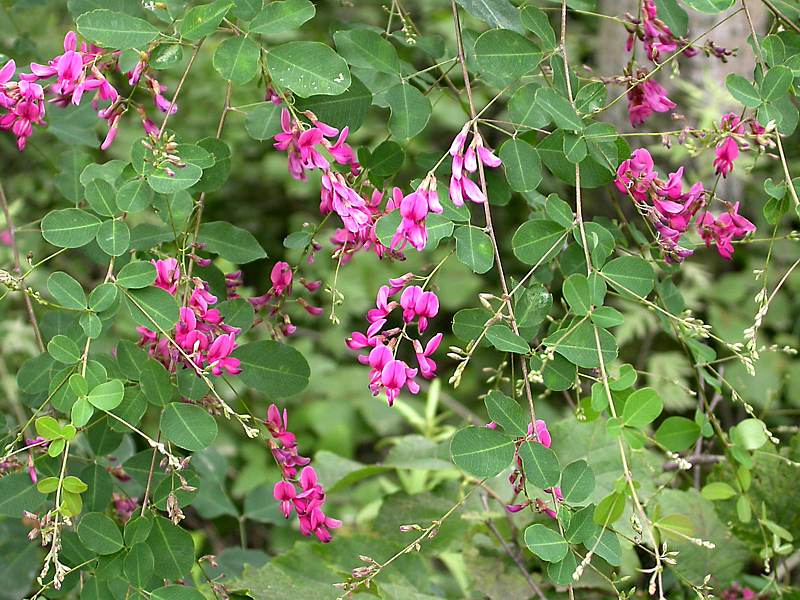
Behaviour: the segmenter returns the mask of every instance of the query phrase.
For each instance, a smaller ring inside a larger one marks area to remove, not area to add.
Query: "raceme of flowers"
[[[100,149],[105,150],[112,144],[117,134],[121,117],[133,105],[141,117],[143,127],[148,134],[158,133],[158,129],[141,106],[120,94],[108,78],[119,69],[119,52],[111,52],[84,42],[78,48],[78,38],[74,32],[69,32],[64,39],[64,53],[54,57],[45,64],[33,63],[29,65],[30,73],[20,73],[18,81],[12,80],[16,72],[16,63],[11,59],[0,70],[0,129],[10,130],[16,137],[19,150],[24,150],[28,139],[32,134],[34,125],[45,126],[45,96],[49,96],[48,102],[57,106],[80,105],[88,92],[92,94],[91,104],[99,117],[107,122],[108,130]],[[128,84],[135,88],[144,75],[147,90],[153,95],[155,106],[162,112],[176,112],[177,106],[169,102],[163,94],[167,89],[147,73],[148,53],[142,53],[140,60],[128,75]]]
[[[148,349],[149,354],[164,364],[169,370],[174,370],[179,364],[209,372],[216,377],[226,373],[235,375],[241,372],[239,359],[230,356],[236,345],[236,336],[241,330],[226,324],[219,310],[211,307],[217,302],[217,297],[210,293],[208,284],[196,276],[190,283],[194,286],[187,305],[180,308],[179,320],[175,328],[174,341],[178,348],[166,337],[145,327],[136,328],[140,335],[139,344]],[[180,266],[175,258],[151,261],[157,269],[157,276],[153,285],[173,295],[177,294],[180,277]]]
[[[310,459],[299,455],[295,434],[288,430],[288,416],[285,408],[282,414],[275,404],[271,404],[268,409],[268,417],[265,423],[272,437],[269,444],[272,453],[281,470],[282,479],[274,485],[273,492],[274,497],[280,504],[280,508],[285,518],[289,518],[294,510],[297,514],[301,533],[305,536],[315,535],[321,542],[328,543],[331,539],[330,530],[340,527],[342,522],[327,515],[322,511],[327,497],[315,471],[310,465]]]
[[[730,259],[735,251],[731,241],[741,239],[755,231],[755,226],[744,217],[738,214],[739,203],[726,203],[726,211],[715,216],[708,208],[708,194],[700,181],[694,184],[685,192],[682,179],[685,168],[681,167],[665,180],[660,179],[654,168],[653,158],[646,149],[638,149],[618,167],[615,184],[622,193],[630,194],[642,213],[655,228],[658,242],[668,262],[681,262],[694,252],[680,244],[681,237],[688,231],[693,221],[699,233],[707,246],[715,245],[718,252],[724,259]]]
[[[404,388],[413,394],[417,394],[420,388],[415,378],[419,374],[425,379],[432,379],[436,376],[437,365],[431,357],[441,343],[443,333],[437,333],[423,346],[421,340],[410,336],[407,328],[416,322],[419,335],[427,330],[430,320],[438,314],[439,300],[435,293],[416,285],[408,285],[414,277],[410,272],[401,277],[389,280],[389,284],[381,287],[377,295],[376,307],[368,311],[366,319],[370,324],[365,333],[355,331],[346,341],[346,345],[353,350],[369,349],[368,354],[358,356],[359,363],[370,366],[369,388],[375,396],[384,390],[390,407]],[[403,339],[410,341],[416,358],[418,368],[412,368],[404,361],[397,358],[398,349]],[[390,314],[397,308],[401,309],[403,326],[386,328]]]
[[[655,0],[643,0],[641,6],[641,19],[626,14],[626,27],[629,32],[626,44],[626,50],[632,52],[637,39],[641,41],[648,59],[658,65],[676,52],[681,51],[682,55],[690,58],[698,54],[700,50],[685,39],[675,35],[665,23],[658,17]],[[629,119],[634,128],[645,122],[654,113],[664,113],[676,107],[675,103],[668,98],[665,88],[651,78],[651,72],[642,68],[631,68],[627,83],[638,82],[627,92]],[[716,46],[709,41],[702,49],[706,55],[715,57],[725,61],[733,52]]]

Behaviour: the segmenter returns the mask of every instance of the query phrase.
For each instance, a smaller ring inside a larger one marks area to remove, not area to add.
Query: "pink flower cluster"
[[[536,511],[546,514],[553,519],[557,518],[557,512],[549,506],[546,500],[528,498],[525,487],[526,481],[523,463],[519,455],[519,449],[524,442],[539,443],[550,449],[552,439],[544,420],[535,420],[535,430],[532,423],[528,423],[527,437],[516,440],[515,460],[516,465],[508,480],[512,487],[514,494],[512,502],[505,506],[508,511],[514,513],[522,511],[529,506],[534,505]],[[559,502],[563,501],[563,496],[560,487],[556,486],[551,489],[545,489],[544,491],[554,497]],[[527,499],[520,503],[513,503],[520,494],[525,495]],[[496,422],[491,422],[486,426],[494,430],[497,426]]]
[[[322,511],[326,500],[325,491],[319,483],[315,470],[309,465],[310,459],[299,455],[295,435],[288,430],[288,416],[285,408],[282,414],[273,403],[268,409],[268,417],[265,423],[273,439],[269,441],[271,451],[282,473],[282,479],[275,484],[273,491],[274,498],[279,502],[284,517],[288,519],[293,511],[297,512],[301,534],[305,536],[316,535],[319,540],[327,544],[331,539],[330,530],[341,526],[342,522],[327,515]],[[297,474],[298,468],[302,468],[298,479]]]
[[[268,312],[269,316],[279,315],[281,322],[280,328],[283,336],[290,336],[296,331],[296,327],[292,322],[290,316],[284,312],[285,304],[291,299],[294,274],[292,267],[286,261],[278,261],[272,268],[270,277],[271,283],[270,289],[264,295],[248,298],[248,302],[258,311],[269,308]],[[313,316],[320,316],[323,312],[322,308],[312,305],[305,298],[297,297],[292,300],[303,308],[307,313]],[[308,292],[316,292],[321,286],[321,280],[307,281],[301,276],[298,280]]]
[[[437,181],[433,174],[429,173],[415,191],[402,198],[399,203],[401,221],[391,241],[391,249],[402,250],[408,242],[418,251],[422,251],[426,246],[428,239],[426,220],[428,213],[442,213],[443,209],[439,201],[437,189]],[[400,192],[399,188],[394,188],[394,192]]]
[[[55,78],[45,89],[52,97],[50,102],[58,106],[80,105],[87,92],[94,94],[91,102],[99,117],[108,123],[108,132],[101,146],[103,150],[107,149],[116,137],[121,117],[128,109],[129,100],[122,97],[108,79],[108,74],[118,69],[118,52],[109,52],[85,42],[78,47],[78,38],[74,32],[68,32],[64,40],[64,51],[44,64],[30,63],[30,73],[21,73],[18,81],[10,81],[17,68],[12,59],[0,71],[0,108],[8,111],[0,117],[0,129],[10,130],[17,138],[17,144],[20,151],[24,149],[35,125],[45,125],[45,90],[39,82]],[[153,95],[157,108],[166,113],[170,105],[162,93],[166,89],[151,77],[146,76],[148,87]],[[146,53],[129,75],[129,84],[135,87],[147,66]],[[148,133],[158,130],[141,108],[137,107],[142,116],[143,126]]]
[[[478,162],[487,167],[496,168],[501,164],[501,160],[490,150],[486,147],[480,134],[475,130],[471,143],[466,147],[466,142],[471,122],[467,122],[454,139],[449,150],[452,160],[452,171],[449,189],[449,196],[455,206],[463,206],[465,197],[475,203],[483,203],[487,200],[481,188],[468,176],[478,170]]]
[[[740,137],[745,134],[747,124],[752,134],[761,135],[766,131],[755,118],[743,121],[736,115],[732,113],[727,113],[721,117],[720,129],[723,136],[716,146],[715,151],[716,158],[713,163],[716,173],[726,177],[733,170],[734,162],[738,157],[740,152],[740,143],[743,149],[748,147],[747,142]]]
[[[436,376],[437,365],[431,357],[441,343],[443,335],[439,333],[433,336],[424,347],[419,339],[409,337],[407,327],[417,321],[417,330],[421,334],[428,328],[429,320],[438,314],[439,300],[435,293],[423,290],[419,285],[409,285],[414,275],[410,273],[390,281],[388,285],[382,286],[377,294],[376,308],[369,310],[366,317],[370,325],[365,333],[355,332],[346,340],[346,345],[353,350],[370,349],[368,355],[359,355],[358,362],[370,366],[370,389],[375,396],[384,390],[390,407],[404,387],[414,395],[420,390],[415,378],[418,373],[425,379],[432,379]],[[410,340],[417,360],[418,368],[411,368],[405,361],[395,358],[399,345],[403,338]],[[385,328],[389,316],[397,307],[402,309],[403,327]],[[399,301],[391,299],[402,292]]]
[[[728,205],[726,212],[716,217],[707,210],[707,194],[701,182],[696,183],[685,193],[683,189],[683,166],[670,175],[666,181],[659,179],[651,156],[646,149],[636,149],[630,158],[622,162],[618,168],[615,184],[622,193],[630,194],[645,217],[653,224],[658,236],[657,240],[663,251],[668,262],[681,262],[692,254],[692,250],[680,245],[680,237],[688,231],[695,216],[703,210],[702,215],[697,217],[695,223],[707,246],[715,244],[718,252],[724,259],[730,259],[734,251],[732,240],[742,238],[755,230],[755,226],[738,213],[739,204]]]
[[[676,36],[664,22],[658,18],[657,8],[654,0],[642,0],[641,20],[628,14],[626,18],[629,34],[626,44],[626,50],[632,52],[636,38],[642,41],[647,58],[657,64],[681,49],[683,56],[692,57],[698,54],[699,49],[690,45],[686,39]],[[635,127],[641,125],[654,113],[664,113],[676,107],[675,103],[667,97],[666,89],[652,79],[642,80],[648,75],[648,71],[643,69],[631,69],[632,75],[628,81],[642,81],[628,91],[628,107],[630,122]],[[732,52],[714,46],[713,42],[708,42],[703,49],[707,55],[720,58],[724,61]]]
[[[236,345],[236,336],[240,330],[225,324],[219,309],[210,307],[217,303],[217,298],[209,292],[208,284],[196,276],[192,281],[194,288],[189,298],[188,305],[180,308],[180,317],[175,329],[174,340],[183,352],[174,347],[170,340],[145,327],[138,327],[140,345],[147,348],[150,354],[172,370],[179,364],[189,365],[188,360],[197,368],[207,370],[216,377],[226,373],[235,375],[241,372],[239,359],[230,356]],[[180,276],[180,268],[176,259],[152,260],[157,272],[157,277],[153,285],[164,290],[173,295],[177,293]]]
[[[661,85],[652,79],[648,79],[629,90],[627,95],[628,99],[628,109],[630,122],[635,127],[640,125],[646,121],[654,112],[662,113],[667,112],[676,107],[675,103],[667,97],[667,92]],[[640,79],[646,75],[646,71],[640,69],[636,74]]]

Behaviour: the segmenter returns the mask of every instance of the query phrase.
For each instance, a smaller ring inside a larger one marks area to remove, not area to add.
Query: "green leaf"
[[[195,588],[188,587],[184,585],[173,584],[161,587],[154,590],[150,596],[151,600],[205,600],[205,596]]]
[[[529,83],[519,88],[512,96],[508,104],[508,108],[510,116],[515,125],[521,128],[544,128],[550,121],[549,115],[536,105],[535,100],[535,93],[541,86],[537,83]]]
[[[47,281],[47,286],[48,290],[58,304],[66,308],[81,310],[87,308],[87,303],[86,296],[82,287],[76,280],[66,273],[59,271],[51,274]]]
[[[479,70],[484,74],[490,74],[506,83],[510,83],[517,80],[524,75],[534,70],[542,60],[542,54],[534,43],[518,33],[504,29],[492,29],[481,34],[475,42],[475,57]]]
[[[555,89],[542,87],[536,93],[536,103],[551,116],[556,126],[563,129],[573,131],[579,131],[583,129],[583,122],[578,116],[575,110],[567,98],[562,95]]]
[[[581,162],[587,155],[588,151],[588,147],[584,138],[572,133],[564,133],[564,144],[563,149],[565,156],[570,163],[576,164]]]
[[[499,150],[499,157],[502,161],[508,182],[512,189],[519,192],[527,192],[535,190],[542,181],[541,162],[538,153],[534,147],[522,140],[514,138],[503,143]]]
[[[145,20],[123,13],[101,9],[80,15],[76,21],[78,30],[83,36],[102,47],[122,50],[130,48],[146,49],[147,45],[158,37],[159,31]]]
[[[71,420],[72,424],[76,427],[83,427],[89,422],[94,413],[94,409],[90,402],[85,398],[78,398],[70,410]]]
[[[48,477],[36,483],[36,490],[43,494],[48,494],[54,492],[58,489],[59,483],[59,479],[56,477]]]
[[[178,446],[187,450],[194,451],[202,450],[211,445],[217,436],[218,428],[215,420],[208,412],[199,406],[177,402],[173,402],[166,407],[162,413],[160,423],[160,429],[167,439]]]
[[[594,310],[591,315],[591,321],[600,328],[609,328],[619,326],[624,323],[624,316],[617,310],[612,307],[602,306]]]
[[[689,17],[685,10],[678,4],[676,0],[655,0],[658,16],[669,28],[676,36],[683,37],[687,36]]]
[[[512,30],[521,33],[525,33],[520,23],[520,14],[518,9],[508,0],[456,0],[457,3],[473,16],[493,27]]]
[[[245,120],[245,128],[247,132],[253,139],[260,140],[270,139],[282,130],[280,121],[281,107],[270,102],[266,102],[256,106],[248,111]]]
[[[148,402],[157,406],[165,406],[175,399],[177,395],[176,389],[171,380],[169,372],[166,369],[160,362],[153,360],[148,360],[142,367],[139,377],[141,388]],[[191,369],[186,369],[193,377],[197,377],[196,373]]]
[[[515,437],[525,437],[527,433],[528,420],[524,411],[517,401],[509,397],[497,390],[492,390],[485,398],[485,403],[490,419],[500,425],[506,433]]]
[[[146,541],[152,529],[153,523],[153,519],[146,514],[143,516],[132,517],[125,525],[124,530],[124,538],[126,545],[131,546]]]
[[[311,110],[321,120],[330,125],[341,129],[347,126],[351,133],[360,128],[373,101],[373,94],[360,79],[351,74],[351,86],[343,93],[335,96],[325,95],[316,95],[303,99],[296,99],[296,106],[302,110]]]
[[[123,547],[123,542],[122,535],[117,525],[107,515],[97,512],[88,513],[82,517],[78,525],[77,532],[82,543],[86,545],[89,549],[101,555],[106,555],[113,554],[118,551]]]
[[[529,550],[543,560],[551,563],[560,561],[566,556],[569,550],[569,546],[561,534],[541,524],[535,524],[530,526],[525,530],[524,537],[525,543]]]
[[[155,280],[157,273],[155,266],[151,262],[145,261],[132,261],[124,266],[120,271],[116,277],[116,284],[124,288],[133,289],[143,288],[151,285]]]
[[[138,178],[123,184],[118,191],[116,199],[116,203],[120,210],[131,213],[139,212],[144,210],[150,205],[154,198],[152,189],[148,184],[146,179]]]
[[[685,0],[685,3],[691,8],[699,12],[707,14],[716,14],[727,10],[734,4],[734,0]]]
[[[471,269],[473,272],[481,274],[490,270],[494,263],[494,253],[491,238],[483,231],[476,227],[467,225],[459,227],[455,229],[454,236],[456,243],[456,253],[459,261]]]
[[[153,553],[155,562],[158,566],[158,573],[159,577],[172,580],[181,578],[191,569],[194,562],[194,547],[190,533],[173,524],[168,520],[159,516],[154,519],[152,529],[146,543]]]
[[[588,279],[584,274],[574,273],[567,278],[564,282],[562,290],[564,297],[572,310],[576,315],[581,316],[589,314],[592,304],[592,300],[590,296],[590,292]]]
[[[701,495],[708,500],[712,501],[725,500],[732,498],[737,494],[736,490],[728,484],[724,482],[713,482],[705,485],[701,491]]]
[[[42,234],[45,240],[58,247],[65,248],[76,248],[84,246],[94,239],[101,223],[99,219],[87,212],[76,208],[68,208],[49,212],[43,219],[41,224]]]
[[[620,518],[624,510],[626,499],[625,494],[614,492],[602,499],[595,509],[593,517],[595,523],[604,527],[612,524]]]
[[[655,440],[672,452],[680,452],[688,448],[693,445],[700,435],[700,427],[693,421],[683,417],[677,416],[671,416],[664,420],[658,428],[655,434]]]
[[[390,176],[396,174],[402,166],[405,156],[403,149],[397,142],[387,140],[378,145],[372,153],[368,161],[364,162],[364,166],[368,168],[373,173],[379,176]]]
[[[749,450],[757,450],[767,443],[768,439],[763,421],[755,418],[749,418],[738,423],[731,431],[731,438],[734,444],[741,446]]]
[[[132,546],[125,557],[123,566],[126,579],[135,586],[140,588],[145,586],[153,576],[155,563],[153,554],[149,547],[144,543],[138,543]]]
[[[636,428],[642,428],[653,422],[661,413],[663,409],[663,402],[655,389],[647,387],[635,391],[626,399],[623,411],[622,418],[624,425]]]
[[[593,519],[595,507],[591,504],[583,508],[574,512],[569,520],[569,524],[566,529],[564,537],[571,544],[585,543],[589,539],[600,529]]]
[[[89,307],[96,312],[102,312],[110,308],[114,303],[117,297],[117,289],[115,285],[111,283],[102,283],[93,290],[89,296]]]
[[[553,50],[557,45],[555,33],[545,12],[538,8],[532,5],[522,7],[520,15],[522,24],[525,28],[533,33],[542,43],[542,48],[547,51]]]
[[[766,73],[760,85],[760,95],[765,102],[769,102],[777,100],[787,95],[792,84],[794,76],[791,70],[784,66],[775,66]]]
[[[216,191],[223,186],[229,176],[231,164],[231,150],[227,143],[222,140],[215,138],[206,138],[199,141],[197,145],[211,153],[214,159],[214,166],[204,170],[201,179],[192,187],[193,191],[206,192]]]
[[[539,265],[559,252],[569,230],[552,221],[541,219],[534,219],[523,223],[514,234],[512,241],[512,246],[515,256],[524,263],[530,265]]]
[[[460,469],[478,478],[485,478],[494,477],[510,465],[514,456],[514,442],[512,438],[498,431],[482,427],[471,426],[460,430],[453,436],[450,446],[450,450],[453,461]]]
[[[87,397],[88,401],[94,406],[102,410],[109,411],[120,405],[124,397],[124,387],[122,382],[116,378],[96,386],[90,391]]]
[[[480,308],[461,309],[454,315],[452,327],[454,333],[458,339],[466,342],[477,339],[481,335],[486,324],[492,316],[486,309]]]
[[[565,502],[572,504],[580,503],[589,498],[595,488],[595,479],[593,471],[586,461],[581,459],[573,462],[565,467],[562,474],[560,487]]]
[[[555,355],[553,359],[547,363],[542,373],[543,381],[544,385],[549,389],[555,391],[563,391],[569,389],[574,384],[577,373],[577,367],[561,355]]]
[[[557,456],[551,449],[546,447],[540,443],[530,441],[526,441],[519,447],[519,455],[523,463],[526,476],[529,482],[538,487],[543,489],[551,487],[558,484],[561,473],[561,469]]]
[[[120,213],[116,203],[116,191],[110,183],[101,179],[95,179],[86,186],[85,193],[86,200],[91,208],[100,215],[107,216],[114,216]]]
[[[530,347],[524,338],[514,333],[507,325],[501,324],[497,324],[489,327],[486,333],[486,338],[494,347],[503,352],[509,352],[519,354],[526,354],[530,352]]]
[[[62,485],[64,489],[70,492],[80,494],[84,493],[88,488],[87,484],[85,483],[79,478],[75,476],[68,476],[64,478]]]
[[[621,550],[618,535],[610,529],[604,527],[598,529],[584,545],[589,549],[593,549],[595,553],[602,558],[612,566],[617,566],[621,565]]]
[[[47,347],[48,353],[58,362],[69,365],[74,364],[81,360],[82,353],[77,344],[71,339],[64,335],[56,335],[48,342]]]
[[[404,140],[408,140],[421,132],[426,126],[431,116],[431,105],[428,97],[424,95],[415,87],[407,83],[400,83],[387,90],[384,98],[391,110],[391,116],[389,120],[389,130],[393,137]]]
[[[267,254],[251,233],[246,230],[226,222],[218,221],[201,224],[200,228],[199,241],[206,244],[206,250],[216,254],[227,260],[238,264],[242,264],[265,258]]]
[[[726,78],[725,83],[728,90],[735,99],[746,107],[751,108],[755,108],[761,105],[761,99],[753,84],[740,75],[730,74]]]
[[[265,35],[270,35],[298,29],[301,25],[313,18],[315,14],[315,6],[308,0],[284,0],[269,3],[252,21],[250,27],[250,32]]]
[[[179,311],[176,299],[163,289],[152,287],[142,289],[126,291],[124,296],[129,310],[136,324],[154,330],[165,332],[169,332],[178,320]]]
[[[120,256],[126,252],[130,245],[130,231],[126,223],[120,219],[111,219],[103,223],[98,230],[96,237],[99,247],[107,254],[111,256]]]
[[[519,328],[524,330],[537,327],[542,323],[549,313],[553,303],[551,294],[543,285],[537,282],[524,289],[519,295],[515,304],[515,315]]]
[[[215,32],[224,17],[235,3],[228,0],[217,0],[216,2],[194,7],[187,11],[178,29],[182,37],[192,41],[196,41]],[[138,586],[142,587],[145,582]]]
[[[400,62],[396,50],[392,44],[375,31],[368,29],[350,29],[335,32],[333,37],[339,54],[351,65],[374,70],[392,75],[400,74]]]
[[[258,44],[250,38],[242,36],[225,39],[216,49],[212,61],[213,65],[217,72],[226,80],[235,85],[243,85],[252,80],[258,72],[258,63],[260,56],[260,50]]]
[[[55,440],[62,437],[62,429],[58,422],[55,418],[48,416],[44,416],[36,419],[35,424],[36,434],[48,440]]]
[[[306,97],[317,95],[340,95],[347,90],[351,82],[350,72],[344,59],[333,51],[329,46],[318,42],[296,41],[283,44],[271,49],[268,55],[268,69],[273,79],[278,86],[287,88],[299,96]]]
[[[573,574],[577,567],[577,561],[574,555],[569,551],[564,558],[560,561],[548,563],[547,570],[548,577],[557,585],[562,586],[566,586],[574,583]]]
[[[20,472],[6,475],[0,479],[0,516],[21,520],[25,511],[34,512],[45,499],[45,496],[38,491],[27,473]]]
[[[547,346],[554,347],[556,351],[577,366],[587,368],[598,368],[600,363],[594,331],[595,327],[588,320],[575,327],[567,327],[557,331],[543,340]],[[618,350],[616,340],[608,331],[598,328],[598,333],[603,360],[607,364],[616,358]]]
[[[242,371],[240,378],[248,386],[272,398],[292,396],[302,391],[307,386],[310,374],[310,368],[303,355],[292,347],[270,340],[247,343],[232,352],[233,357],[240,359]]]
[[[193,164],[187,162],[181,167],[177,167],[168,172],[163,169],[159,169],[152,172],[147,175],[147,181],[150,187],[156,192],[163,194],[172,194],[190,187],[199,181],[202,176],[203,172],[201,168]]]

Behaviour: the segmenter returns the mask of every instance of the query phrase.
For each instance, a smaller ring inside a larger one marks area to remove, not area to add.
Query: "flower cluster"
[[[273,403],[268,409],[268,417],[265,423],[272,437],[269,443],[271,451],[282,473],[282,479],[275,484],[273,491],[274,498],[279,502],[284,517],[288,519],[293,511],[297,512],[301,534],[305,536],[316,535],[319,540],[327,544],[331,539],[330,530],[342,526],[340,521],[324,514],[323,509],[326,500],[325,491],[319,483],[315,470],[309,465],[310,459],[299,455],[295,434],[288,430],[288,416],[285,408],[282,414]],[[298,468],[302,469],[298,479],[297,474]]]
[[[391,249],[403,249],[408,242],[420,252],[425,248],[428,238],[426,223],[428,213],[442,213],[443,209],[439,201],[437,189],[437,181],[433,174],[429,173],[416,190],[402,198],[399,203],[401,221],[391,242]],[[393,192],[402,194],[398,188],[394,188]]]
[[[225,324],[219,309],[211,308],[217,301],[217,297],[210,293],[208,284],[196,276],[192,281],[194,287],[188,301],[188,305],[180,308],[179,320],[176,326],[174,340],[181,350],[177,348],[167,339],[145,327],[137,327],[140,334],[140,344],[148,349],[150,355],[158,359],[171,370],[180,364],[208,371],[217,377],[225,373],[233,375],[241,372],[239,359],[230,356],[236,345],[236,336],[240,330]],[[180,276],[180,268],[176,259],[152,260],[158,275],[153,285],[164,290],[173,295],[177,293]]]
[[[118,52],[110,52],[82,41],[79,48],[77,35],[70,31],[64,38],[64,52],[54,57],[45,64],[33,62],[29,65],[31,73],[20,73],[18,81],[11,81],[17,67],[12,59],[0,71],[0,109],[5,109],[6,113],[0,115],[0,129],[11,130],[16,137],[18,147],[22,152],[33,130],[33,125],[44,125],[45,111],[45,90],[51,97],[50,102],[57,106],[80,105],[88,92],[94,94],[91,102],[99,117],[108,123],[108,132],[100,148],[105,150],[112,144],[117,134],[121,117],[127,111],[130,100],[122,97],[108,78],[109,74],[118,70]],[[166,88],[153,78],[145,74],[148,89],[153,95],[156,106],[163,112],[169,111],[171,103],[162,95]],[[147,55],[143,52],[143,57],[128,75],[129,85],[136,86],[147,67]],[[141,107],[137,106],[146,132],[150,133],[159,131]],[[40,82],[52,80],[45,88]],[[173,104],[170,112],[175,112],[176,108]]]
[[[525,489],[526,479],[523,464],[519,454],[519,449],[523,443],[539,443],[550,449],[552,440],[545,421],[539,419],[535,421],[535,429],[532,423],[528,424],[527,437],[516,440],[515,461],[516,465],[508,479],[514,493],[514,499],[505,507],[509,512],[514,513],[521,511],[532,504],[537,512],[543,513],[554,519],[557,518],[557,511],[550,507],[546,501],[538,498],[534,499],[527,498],[524,502],[518,503],[512,502],[521,494],[528,496]],[[560,487],[554,486],[553,488],[543,490],[560,502],[564,500]],[[493,429],[497,427],[496,422],[490,422],[487,427]]]
[[[690,58],[698,54],[700,49],[691,45],[687,39],[677,36],[658,16],[655,0],[642,0],[641,9],[641,19],[626,14],[626,27],[629,33],[625,49],[630,52],[634,49],[634,44],[637,38],[642,42],[647,58],[654,63],[658,64],[680,50],[682,55]],[[627,81],[636,83],[628,92],[628,107],[630,122],[635,127],[641,125],[655,112],[664,113],[676,107],[675,103],[667,97],[667,92],[662,86],[650,78],[647,69],[631,69],[632,75]],[[726,60],[733,52],[715,46],[712,42],[707,42],[702,49],[708,55]]]
[[[471,122],[467,122],[454,139],[449,150],[452,160],[452,171],[449,189],[449,197],[456,206],[463,206],[465,197],[475,203],[486,203],[486,198],[481,188],[468,176],[477,171],[480,163],[484,166],[495,168],[501,164],[501,160],[490,150],[486,147],[480,134],[475,129],[471,143],[467,147],[466,142]]]
[[[414,378],[419,373],[424,379],[432,379],[436,376],[437,365],[431,357],[441,343],[443,335],[439,333],[433,336],[424,347],[419,339],[409,337],[407,327],[416,321],[419,335],[428,328],[429,320],[438,314],[439,300],[435,293],[416,285],[408,285],[414,277],[410,272],[401,277],[389,280],[389,285],[382,286],[378,293],[375,308],[368,311],[366,318],[370,325],[365,333],[355,332],[346,340],[346,344],[351,350],[371,349],[367,355],[359,355],[358,362],[370,366],[370,389],[375,396],[384,390],[390,407],[404,387],[414,394],[418,393],[419,385]],[[418,368],[412,368],[404,361],[396,358],[399,345],[403,338],[410,340],[417,360]],[[397,307],[402,309],[403,327],[385,328],[389,316]],[[401,293],[399,301],[390,299]]]
[[[740,147],[745,150],[749,145],[741,136],[745,133],[748,125],[751,133],[758,136],[766,132],[765,128],[755,119],[747,119],[743,122],[736,114],[728,113],[721,117],[720,128],[722,138],[717,144],[715,150],[716,157],[713,164],[716,173],[725,177],[733,171],[734,161],[739,157]]]
[[[279,316],[281,323],[280,329],[284,336],[290,336],[296,331],[296,327],[292,322],[290,316],[283,311],[285,303],[290,300],[292,293],[292,286],[294,278],[294,272],[291,266],[285,261],[279,261],[273,266],[270,276],[271,286],[265,294],[247,299],[257,312],[268,309],[269,316]],[[293,300],[311,316],[318,316],[322,314],[322,308],[312,305],[305,298],[298,297]],[[300,276],[299,281],[307,291],[313,293],[321,287],[321,280],[309,281]]]
[[[707,194],[701,182],[694,183],[687,192],[683,190],[683,166],[670,175],[666,181],[659,178],[654,168],[653,159],[646,149],[636,149],[631,157],[620,164],[615,181],[617,188],[623,193],[630,194],[642,213],[653,225],[657,234],[657,240],[668,262],[681,262],[692,254],[692,250],[680,245],[680,237],[688,231],[695,217],[702,210],[695,223],[707,246],[715,244],[718,252],[724,259],[730,259],[733,253],[732,240],[742,238],[756,230],[755,226],[738,213],[739,204],[727,205],[727,211],[716,217],[707,209]]]

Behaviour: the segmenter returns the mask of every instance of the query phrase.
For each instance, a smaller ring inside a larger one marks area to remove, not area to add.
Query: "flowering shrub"
[[[122,1],[0,1],[0,285],[0,437],[1,598],[482,598],[770,598],[797,595],[798,384],[796,305],[800,203],[792,174],[798,114],[794,82],[800,71],[800,5],[790,0],[650,0],[606,7],[589,0],[540,3],[511,0],[462,0],[314,3],[309,0]],[[698,87],[690,76],[705,68],[713,79]]]

